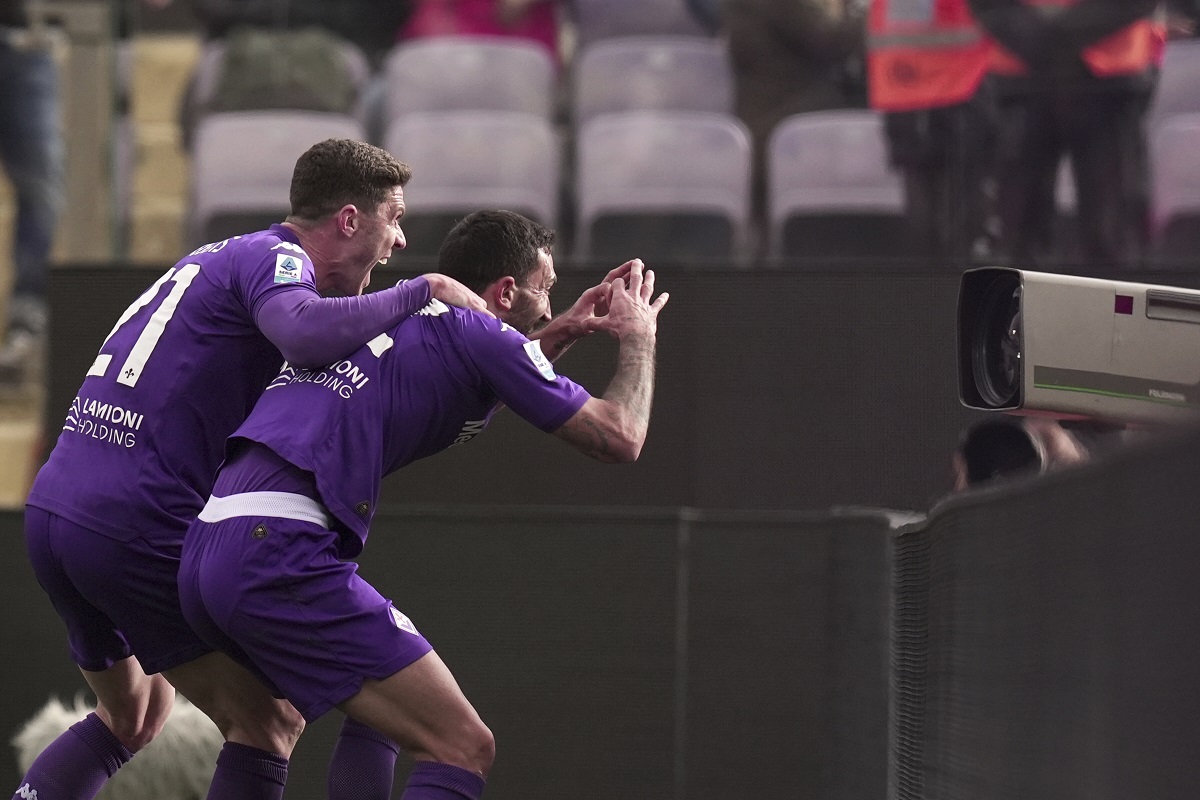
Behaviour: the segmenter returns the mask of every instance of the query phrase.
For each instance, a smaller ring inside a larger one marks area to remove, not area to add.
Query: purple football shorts
[[[357,564],[337,559],[338,534],[315,523],[275,517],[254,516],[193,523],[186,537],[179,574],[180,597],[185,616],[202,638],[234,658],[261,678],[276,696],[288,699],[309,722],[358,693],[365,679],[385,679],[433,650],[406,615],[357,574]]]
[[[177,590],[178,551],[155,547],[139,536],[122,542],[75,524],[41,508],[27,507],[25,514],[26,544],[34,574],[67,627],[72,660],[86,671],[101,671],[134,654],[145,671],[151,674],[175,667],[211,652],[212,648],[196,635],[183,617]]]

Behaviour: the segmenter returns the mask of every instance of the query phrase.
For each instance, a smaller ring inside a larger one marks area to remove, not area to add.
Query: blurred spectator
[[[997,144],[999,207],[1002,220],[1002,247],[1011,262],[1027,268],[1046,268],[1055,253],[1055,190],[1060,160],[1068,155],[1074,174],[1078,201],[1079,255],[1090,266],[1109,268],[1135,266],[1144,251],[1148,229],[1148,159],[1144,120],[1151,98],[1166,29],[1158,19],[1159,0],[969,0],[977,21],[999,43],[993,61],[999,104],[999,126]]]
[[[837,0],[723,0],[721,10],[734,71],[737,113],[752,134],[755,157],[753,197],[754,215],[761,225],[765,210],[765,155],[770,134],[781,119],[797,113],[847,107],[855,104],[854,92],[848,87],[847,66],[863,48],[864,20],[862,6]]]
[[[371,65],[378,66],[394,43],[395,33],[413,11],[410,0],[191,0],[207,41],[219,40],[227,44],[223,71],[211,103],[215,110],[240,110],[244,108],[301,108],[351,113],[368,99],[357,95],[341,43],[348,42],[359,49]],[[181,103],[181,129],[183,144],[189,150],[194,129],[205,110],[196,94],[197,82],[194,74]],[[151,0],[163,6],[171,0]]]
[[[953,456],[952,475],[955,492],[997,480],[1033,475],[1082,463],[1089,459],[1089,451],[1079,439],[1056,421],[1044,418],[999,416],[987,419],[968,428]]]
[[[29,14],[23,2],[0,2],[0,121],[0,159],[13,186],[16,203],[15,234],[13,238],[13,262],[15,277],[8,305],[8,324],[0,351],[0,386],[16,387],[35,375],[44,351],[46,327],[46,295],[48,259],[64,196],[65,147],[61,132],[58,74],[52,50],[54,34],[46,19]]]
[[[891,164],[903,173],[908,224],[922,254],[960,264],[986,256],[992,249],[989,227],[992,205],[988,198],[995,119],[992,97],[985,84],[991,56],[991,45],[971,16],[966,0],[872,0],[868,17],[867,68],[870,106],[884,112]]]
[[[559,59],[556,0],[415,0],[415,9],[411,18],[401,31],[400,38],[411,39],[438,36],[499,36],[526,39],[541,43]]]
[[[310,27],[322,28],[343,38],[361,48],[372,63],[378,63],[394,43],[394,34],[413,11],[414,0],[275,0],[192,0],[196,14],[203,26],[205,38],[223,39],[237,28],[247,26],[280,30],[297,30]],[[171,0],[158,0],[161,5]]]

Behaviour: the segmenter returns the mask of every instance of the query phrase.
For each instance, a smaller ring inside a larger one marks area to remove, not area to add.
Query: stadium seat
[[[550,118],[555,98],[557,68],[552,53],[536,42],[512,39],[484,37],[438,37],[399,43],[392,49],[383,68],[386,84],[384,104],[384,126],[409,113],[472,110],[524,112]]]
[[[356,119],[343,115],[300,111],[273,110],[269,111],[212,113],[206,116],[197,128],[191,163],[191,199],[188,220],[188,242],[194,246],[265,228],[272,223],[282,221],[289,211],[289,190],[296,159],[312,145],[327,138],[363,138],[362,126]]]
[[[579,43],[583,47],[594,41],[605,38],[638,35],[663,35],[676,34],[702,36],[706,33],[689,11],[684,0],[571,0],[571,8]]]
[[[1152,130],[1170,117],[1177,114],[1200,113],[1200,38],[1168,41],[1161,74],[1149,116],[1149,126]]]
[[[696,36],[633,36],[600,40],[586,47],[579,55],[575,63],[573,101],[575,123],[580,124],[601,113],[641,110],[673,110],[733,113],[734,101],[732,71],[724,46],[719,40]]]
[[[1194,263],[1196,254],[1200,249],[1200,158],[1200,113],[1175,115],[1165,120],[1153,132],[1152,151],[1155,155],[1152,165],[1153,182],[1152,195],[1152,231],[1154,260],[1166,266]]]
[[[576,193],[577,197],[576,254],[581,258],[612,260],[637,256],[660,263],[676,263],[691,266],[727,266],[745,256],[749,228],[751,149],[749,135],[743,124],[732,116],[714,113],[642,111],[602,114],[580,127],[577,139]]]
[[[905,225],[903,188],[900,176],[889,168],[881,117],[872,110],[845,110],[798,114],[782,120],[769,138],[766,163],[768,201],[768,255],[774,260],[813,257],[882,257],[906,254],[904,243],[908,238]]]
[[[408,256],[435,257],[448,230],[465,214],[481,208],[502,208],[522,213],[550,227],[557,225],[561,152],[558,136],[549,121],[535,114],[497,111],[461,111],[406,114],[386,130],[384,148],[403,161],[414,165],[414,175],[404,192],[409,208],[401,224],[406,234]]]

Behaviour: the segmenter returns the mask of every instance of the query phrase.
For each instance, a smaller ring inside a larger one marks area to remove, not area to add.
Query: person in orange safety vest
[[[985,84],[995,46],[976,23],[965,0],[872,0],[868,16],[867,53],[868,96],[871,107],[884,113],[891,164],[903,173],[907,214],[919,253],[959,264],[986,256],[991,251],[990,213],[987,186],[990,176],[990,154],[995,115]]]
[[[1106,269],[1136,267],[1145,251],[1148,227],[1149,179],[1145,117],[1154,88],[1166,32],[1160,0],[968,0],[979,24],[996,42],[990,62],[998,99],[997,171],[1002,250],[1014,264],[1028,268],[1043,268],[1078,259],[1086,267]],[[1068,157],[1077,187],[1078,246],[1069,253],[1056,226],[1056,185],[1060,162]]]

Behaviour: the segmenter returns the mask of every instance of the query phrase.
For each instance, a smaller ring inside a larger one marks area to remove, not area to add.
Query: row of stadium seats
[[[385,126],[377,143],[415,166],[416,174],[406,193],[413,207],[406,226],[414,253],[431,255],[454,220],[473,208],[505,205],[553,226],[571,222],[577,258],[618,257],[633,250],[655,258],[716,263],[745,260],[751,253],[750,187],[751,147],[744,127],[732,114],[732,78],[721,43],[710,38],[673,36],[616,38],[597,41],[584,48],[573,66],[570,120],[562,127],[554,122],[556,67],[541,47],[506,41],[446,38],[397,45],[386,64]],[[896,255],[904,239],[902,187],[887,163],[880,118],[873,111],[849,110],[798,115],[779,124],[766,153],[768,196],[764,235],[769,258]],[[370,138],[362,116],[275,111],[208,114],[196,132],[189,238],[195,244],[247,230],[284,212],[292,162],[309,144],[327,136]],[[1191,241],[1192,218],[1200,215],[1200,176],[1190,155],[1200,143],[1200,41],[1171,45],[1151,122],[1155,231],[1160,252],[1173,255]],[[1068,175],[1063,178],[1059,210],[1068,218],[1074,210]]]
[[[634,249],[648,257],[693,263],[743,261],[750,245],[750,140],[742,124],[731,116],[709,112],[636,111],[601,114],[581,126],[576,140],[573,166],[575,258],[618,258]],[[888,168],[880,116],[866,109],[800,114],[784,120],[772,135],[767,156],[767,254],[772,258],[897,255],[904,238],[902,189],[897,175]],[[522,112],[443,111],[407,115],[390,128],[383,147],[420,167],[405,193],[412,209],[404,222],[414,254],[431,256],[454,220],[477,207],[504,207],[520,211],[550,226],[559,225],[563,157],[556,130],[544,119]],[[195,245],[260,227],[286,214],[287,190],[294,161],[311,143],[330,136],[362,137],[361,123],[350,117],[307,112],[263,111],[211,115],[199,128],[195,152],[190,238]],[[1200,216],[1200,113],[1175,115],[1156,128],[1152,140],[1154,172],[1153,219],[1158,251],[1165,256],[1185,255],[1195,245]]]

